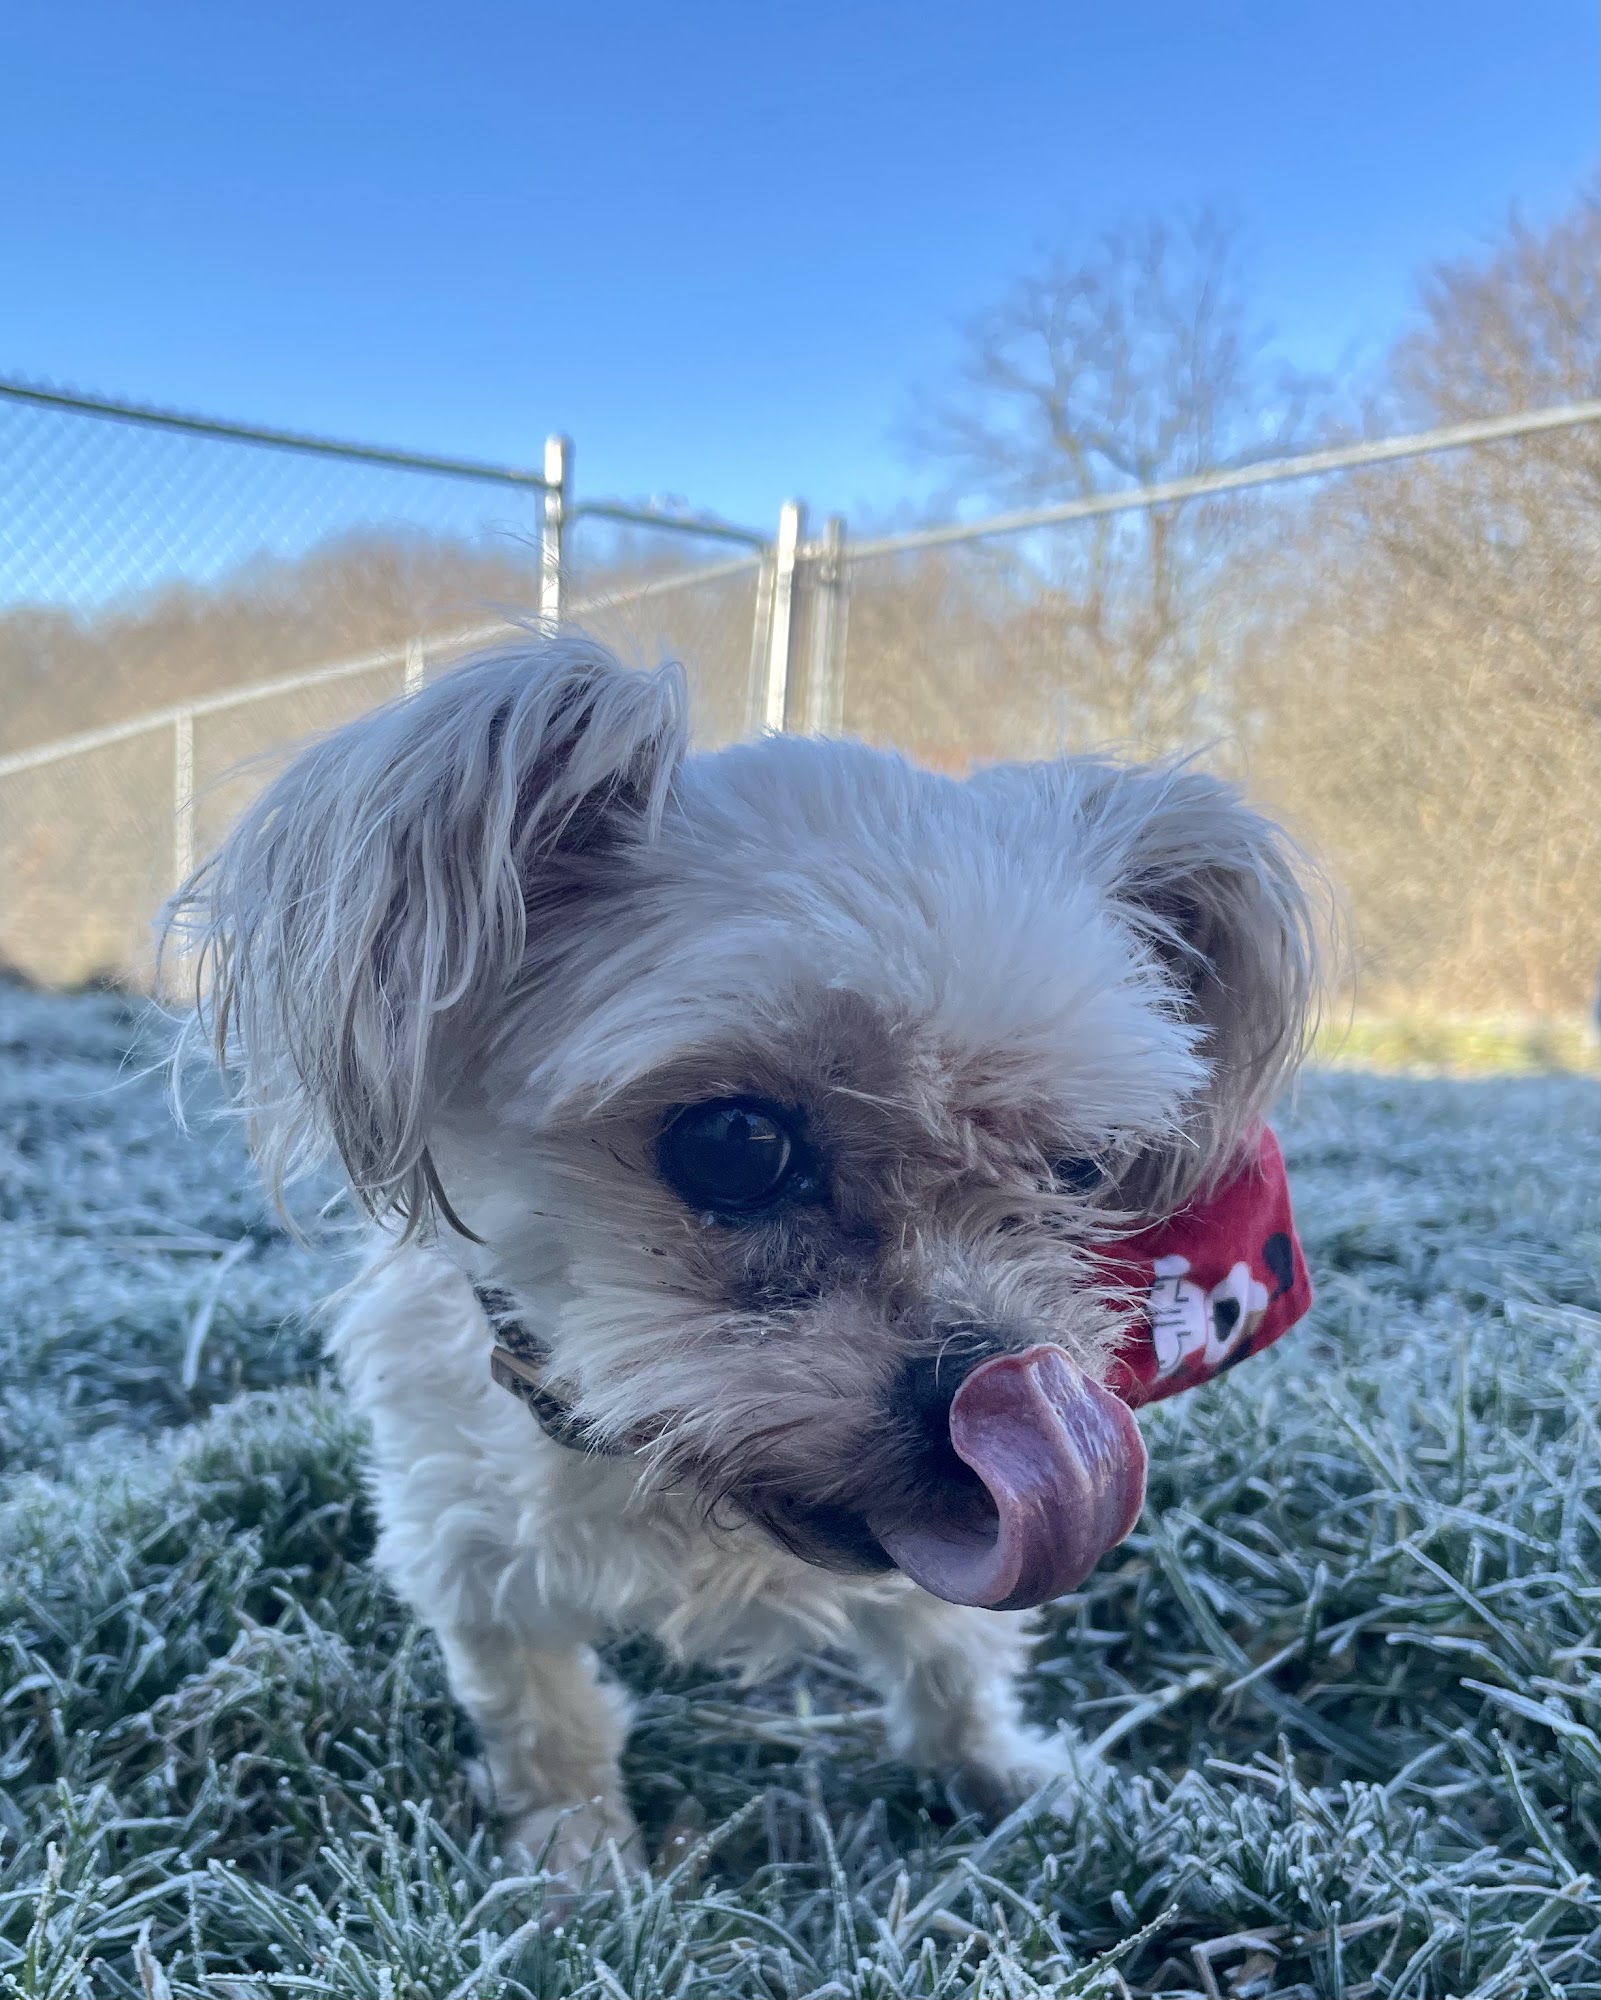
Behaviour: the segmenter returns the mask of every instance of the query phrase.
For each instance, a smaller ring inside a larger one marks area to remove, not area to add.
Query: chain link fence
[[[1518,1020],[1587,1017],[1595,1005],[1601,938],[1601,736],[1597,730],[1601,602],[1601,403],[1592,402],[1477,421],[1010,515],[847,542],[838,523],[799,547],[796,628],[782,713],[789,726],[841,730],[946,769],[1095,749],[1142,757],[1191,752],[1232,777],[1299,834],[1342,891],[1360,1009],[1380,1016]]]
[[[786,506],[774,536],[656,508],[574,500],[570,451],[555,439],[537,472],[432,459],[199,422],[0,384],[0,965],[50,983],[151,976],[151,916],[194,857],[211,849],[247,796],[297,746],[531,619],[577,623],[641,665],[676,656],[690,669],[698,742],[713,747],[767,727],[856,734],[945,769],[1098,747],[1144,756],[1197,749],[1291,822],[1345,890],[1367,1010],[1455,1015],[1579,1015],[1592,1003],[1598,953],[1596,663],[1601,650],[1601,402],[1518,414],[989,519],[853,540],[837,519],[811,537],[799,507]]]
[[[647,663],[667,652],[691,664],[704,742],[727,742],[748,729],[763,537],[719,522],[606,502],[572,505],[569,450],[557,439],[538,470],[424,456],[218,423],[15,384],[0,384],[0,964],[44,983],[151,979],[153,914],[196,857],[210,850],[247,798],[299,744],[389,699],[475,648],[513,637],[524,621],[554,614],[554,594],[624,654]]]

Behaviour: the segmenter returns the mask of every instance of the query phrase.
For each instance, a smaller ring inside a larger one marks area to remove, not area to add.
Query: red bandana
[[[1101,1253],[1108,1275],[1145,1301],[1139,1324],[1132,1329],[1108,1376],[1107,1387],[1134,1408],[1197,1386],[1272,1344],[1308,1312],[1313,1292],[1292,1215],[1288,1181],[1280,1148],[1272,1131],[1263,1126],[1241,1170],[1209,1197]]]

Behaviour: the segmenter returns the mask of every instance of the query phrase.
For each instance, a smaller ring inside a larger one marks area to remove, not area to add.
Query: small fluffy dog
[[[778,737],[690,756],[680,671],[627,672],[592,642],[567,637],[480,659],[310,748],[267,790],[177,906],[199,948],[204,1012],[220,1059],[237,1070],[271,1179],[334,1156],[374,1222],[374,1257],[332,1339],[345,1383],[372,1425],[382,1567],[440,1638],[455,1692],[477,1726],[510,1837],[575,1869],[603,1837],[637,1843],[617,1764],[629,1717],[590,1649],[604,1634],[648,1630],[673,1654],[765,1672],[816,1645],[848,1647],[883,1691],[894,1753],[961,1774],[986,1797],[1024,1793],[1072,1764],[1070,1747],[1024,1726],[1013,1684],[1031,1637],[1027,1609],[1076,1586],[1140,1513],[1146,1460],[1135,1418],[1102,1384],[1124,1318],[1092,1250],[1215,1185],[1301,1052],[1314,970],[1308,908],[1288,842],[1222,783],[1192,769],[1073,758],[952,779],[855,743]]]

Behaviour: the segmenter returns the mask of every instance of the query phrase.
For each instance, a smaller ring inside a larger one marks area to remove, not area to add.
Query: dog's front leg
[[[624,1793],[619,1764],[631,1717],[624,1692],[600,1679],[597,1659],[588,1645],[537,1649],[514,1631],[456,1628],[439,1634],[452,1688],[481,1735],[489,1777],[508,1840],[567,1880],[577,1885],[610,1839],[628,1865],[644,1866],[643,1845]]]
[[[1074,1787],[1085,1778],[1084,1753],[1062,1736],[1047,1736],[1024,1721],[1016,1683],[1035,1635],[1028,1616],[951,1606],[919,1591],[864,1606],[853,1619],[862,1665],[884,1692],[886,1729],[892,1753],[913,1764],[957,1775],[975,1807],[988,1812],[1000,1812],[1054,1778]]]

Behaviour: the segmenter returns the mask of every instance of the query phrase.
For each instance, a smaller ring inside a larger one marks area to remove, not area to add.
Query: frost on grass
[[[49,998],[0,989],[0,1993],[42,1995],[628,1996],[1026,1996],[1101,1993],[1496,1995],[1597,1993],[1596,1088],[1571,1077],[1440,1083],[1349,1075],[1312,1078],[1287,1129],[1301,1215],[1322,1292],[1313,1324],[1245,1369],[1148,1415],[1153,1499],[1139,1533],[1051,1615],[1032,1694],[1041,1717],[1070,1719],[1111,1768],[1078,1791],[983,1827],[942,1787],[886,1762],[867,1692],[832,1659],[751,1695],[630,1644],[612,1656],[641,1703],[628,1780],[662,1858],[650,1885],[593,1891],[547,1914],[543,1880],[506,1874],[486,1838],[463,1775],[472,1747],[448,1699],[436,1651],[371,1575],[359,1429],[317,1370],[314,1302],[340,1275],[338,1218],[309,1246],[291,1241],[263,1208],[229,1127],[172,1128],[142,1020],[111,996]]]
[[[311,1246],[295,1242],[271,1212],[247,1170],[235,1126],[216,1117],[203,1089],[187,1136],[174,1123],[162,1068],[171,1030],[113,994],[51,997],[0,983],[0,1375],[0,1472],[68,1467],[99,1432],[146,1434],[194,1419],[240,1392],[307,1380],[317,1368],[316,1303],[338,1279],[336,1219],[318,1223]]]

